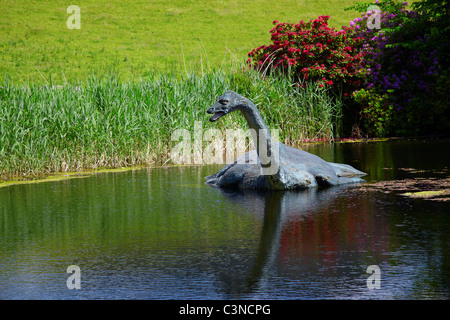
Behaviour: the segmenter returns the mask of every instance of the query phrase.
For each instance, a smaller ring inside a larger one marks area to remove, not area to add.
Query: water
[[[118,173],[108,173],[63,181],[13,186],[0,189],[0,299],[448,299],[450,295],[450,203],[408,198],[393,192],[372,192],[349,186],[325,190],[310,190],[302,192],[249,193],[227,192],[204,185],[204,177],[217,171],[220,165],[145,169]],[[309,147],[309,151],[331,161],[348,163],[368,173],[366,180],[370,182],[436,175],[447,176],[449,142],[398,141],[378,143],[329,145]],[[66,272],[69,265],[78,265],[81,271],[81,289],[68,290],[66,282],[71,274]],[[367,268],[372,265],[379,265],[381,276],[380,289],[369,289]],[[413,173],[406,169],[413,168],[420,171]]]

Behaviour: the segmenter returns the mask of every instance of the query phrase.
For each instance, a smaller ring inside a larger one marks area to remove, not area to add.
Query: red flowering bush
[[[297,24],[272,22],[275,26],[271,31],[272,44],[260,46],[249,53],[248,63],[262,72],[266,72],[275,70],[292,73],[297,81],[304,86],[309,82],[319,82],[319,86],[330,86],[334,88],[342,88],[345,96],[349,94],[360,87],[367,72],[363,64],[364,51],[360,50],[363,44],[363,39],[354,35],[353,27],[344,27],[340,30],[328,27],[329,16],[321,16],[317,19],[306,22],[301,21]]]

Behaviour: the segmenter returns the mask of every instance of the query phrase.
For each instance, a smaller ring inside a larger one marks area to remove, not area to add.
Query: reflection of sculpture
[[[223,194],[231,201],[239,207],[257,216],[262,220],[262,226],[261,235],[257,249],[254,256],[253,262],[246,267],[240,266],[239,272],[234,272],[235,268],[231,266],[231,270],[220,272],[226,291],[236,297],[240,298],[246,295],[256,294],[264,284],[266,278],[273,274],[273,270],[276,266],[280,248],[280,239],[282,235],[282,229],[290,219],[297,220],[300,216],[310,214],[322,208],[329,208],[332,203],[348,187],[344,186],[339,186],[321,190],[316,188],[300,192],[298,191],[289,191],[281,192],[277,191],[261,192],[251,190],[243,191],[228,189],[222,189]]]
[[[233,111],[240,110],[246,119],[249,126],[256,134],[253,138],[256,149],[249,152],[234,161],[215,174],[207,177],[207,183],[214,186],[227,188],[274,190],[302,189],[319,186],[332,186],[350,183],[364,182],[360,177],[366,174],[348,165],[342,164],[330,163],[310,153],[287,146],[279,142],[275,144],[269,130],[260,115],[255,105],[249,100],[230,90],[223,95],[217,101],[207,112],[214,115],[209,120],[213,122]]]

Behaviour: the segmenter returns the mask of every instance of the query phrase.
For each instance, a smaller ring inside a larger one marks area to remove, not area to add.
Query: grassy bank
[[[0,0],[0,77],[6,73],[15,81],[45,84],[51,80],[58,84],[80,80],[85,81],[86,77],[94,72],[105,75],[113,65],[126,79],[133,77],[150,76],[151,70],[166,71],[201,68],[207,64],[215,67],[228,65],[231,59],[243,60],[249,51],[269,41],[273,20],[288,22],[308,21],[322,15],[331,15],[330,25],[340,28],[355,17],[355,12],[344,11],[344,7],[354,4],[358,0],[239,0],[220,0],[198,1],[187,0],[117,1],[104,0],[92,1],[81,0],[74,2],[59,0]],[[76,4],[80,9],[80,29],[68,29],[66,23],[71,14],[66,12],[70,4]]]
[[[315,86],[299,89],[293,88],[291,80],[280,77],[261,78],[255,71],[242,71],[227,71],[216,70],[200,75],[190,74],[184,75],[154,74],[136,81],[122,81],[114,73],[101,78],[92,76],[87,81],[62,86],[16,85],[4,80],[0,93],[0,174],[3,179],[20,176],[36,176],[57,172],[73,172],[92,169],[164,164],[170,162],[169,153],[176,143],[170,139],[175,129],[186,129],[193,132],[195,121],[201,121],[203,130],[210,128],[228,129],[247,128],[244,118],[236,113],[222,119],[217,123],[211,124],[205,111],[216,99],[218,95],[228,90],[234,90],[256,102],[269,128],[280,128],[280,140],[292,145],[305,138],[328,139],[334,137],[341,110],[341,103],[332,101],[324,90]]]

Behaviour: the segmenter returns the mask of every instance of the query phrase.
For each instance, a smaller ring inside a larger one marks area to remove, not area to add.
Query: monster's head
[[[214,115],[209,119],[212,123],[216,121],[220,118],[236,110],[238,110],[245,106],[246,106],[246,99],[240,95],[232,91],[228,91],[218,98],[216,103],[207,110],[207,113]]]

